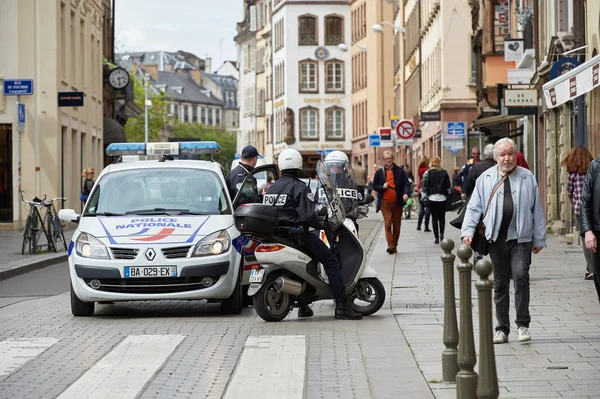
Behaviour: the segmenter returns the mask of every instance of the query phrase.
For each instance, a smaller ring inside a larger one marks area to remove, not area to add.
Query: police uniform
[[[244,164],[240,162],[230,173],[227,179],[227,183],[231,199],[233,200],[241,187],[242,184],[247,175],[254,169],[250,166]]]
[[[333,296],[336,302],[345,304],[347,300],[344,283],[340,271],[341,267],[338,259],[322,241],[316,235],[307,233],[309,226],[320,230],[323,226],[315,211],[314,195],[308,186],[296,177],[284,174],[281,178],[274,182],[267,190],[262,203],[277,206],[279,211],[279,225],[287,227],[304,227],[304,232],[300,238],[305,248],[312,258],[323,264],[328,277]]]

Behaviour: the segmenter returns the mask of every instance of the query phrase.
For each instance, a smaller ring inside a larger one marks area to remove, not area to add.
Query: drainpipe
[[[40,75],[39,60],[40,59],[39,54],[40,49],[39,42],[39,28],[40,24],[38,8],[39,8],[39,1],[35,0],[34,3],[34,71],[35,81],[37,86],[35,90],[35,139],[34,143],[35,153],[35,192],[39,199],[41,196],[40,155],[40,93],[41,89],[40,85],[41,81]]]

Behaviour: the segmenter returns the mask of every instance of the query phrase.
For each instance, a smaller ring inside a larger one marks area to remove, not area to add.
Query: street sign
[[[17,131],[21,132],[25,131],[25,123],[26,119],[25,104],[19,103],[17,103]]]
[[[24,79],[20,80],[10,79],[5,79],[3,82],[3,92],[5,96],[12,95],[33,95],[33,79]]]
[[[456,155],[462,151],[462,148],[458,149],[459,148],[450,148],[449,151],[450,152],[454,155]]]
[[[415,133],[415,126],[412,121],[408,120],[401,120],[396,126],[396,131],[398,139],[403,140],[407,140],[412,139]]]
[[[409,139],[398,139],[396,142],[397,147],[401,147],[405,146],[409,147],[413,145],[413,141],[415,140]]]
[[[380,137],[380,147],[393,147],[394,145],[393,139],[392,136],[392,129],[387,127],[381,127],[377,129]]]
[[[465,137],[466,131],[466,126],[465,122],[447,122],[447,134],[450,135],[454,135],[458,137]]]
[[[429,121],[440,121],[441,119],[441,111],[437,111],[435,112],[421,112],[420,117],[420,121],[426,122]]]
[[[379,135],[375,134],[373,135],[369,135],[369,146],[372,147],[379,147],[381,144],[381,139]]]

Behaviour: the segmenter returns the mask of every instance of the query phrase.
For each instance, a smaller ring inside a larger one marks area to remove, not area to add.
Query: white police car
[[[70,209],[61,210],[58,215],[62,220],[79,223],[68,249],[68,259],[71,283],[71,309],[74,316],[88,316],[94,314],[95,302],[150,300],[185,300],[198,299],[219,300],[223,313],[240,313],[242,309],[242,254],[248,242],[238,233],[233,220],[233,206],[227,190],[223,168],[217,161],[173,160],[176,156],[188,154],[215,154],[221,149],[217,142],[183,142],[178,143],[116,143],[108,146],[106,152],[112,156],[135,155],[163,155],[162,159],[112,164],[101,171],[81,215]]]

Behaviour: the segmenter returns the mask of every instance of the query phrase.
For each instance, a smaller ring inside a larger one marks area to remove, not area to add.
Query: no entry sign
[[[412,121],[408,120],[401,120],[396,126],[396,131],[398,138],[398,139],[405,140],[411,139],[414,137],[415,133],[415,127]]]

